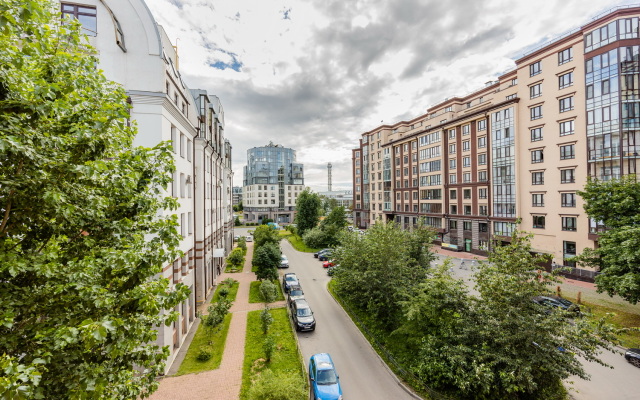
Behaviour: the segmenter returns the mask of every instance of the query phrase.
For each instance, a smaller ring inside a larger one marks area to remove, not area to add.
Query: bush
[[[205,362],[211,359],[213,351],[212,352],[212,347],[208,345],[204,345],[199,348],[199,352],[196,358],[198,360],[196,361]]]
[[[305,384],[301,376],[297,374],[285,371],[275,373],[269,369],[264,369],[252,384],[249,389],[247,398],[254,400],[292,400],[307,399],[307,394],[305,388]]]
[[[218,326],[224,319],[228,311],[231,306],[231,302],[223,298],[222,297],[219,301],[211,305],[207,308],[208,314],[201,317],[202,322],[208,329],[212,329]]]
[[[261,282],[260,288],[260,292],[263,299],[265,303],[270,303],[274,302],[277,296],[277,289],[276,285],[272,282],[268,280],[265,280]]]
[[[325,246],[326,239],[326,235],[324,231],[318,227],[309,230],[304,234],[302,238],[305,245],[311,248],[321,248]]]
[[[263,349],[265,354],[265,358],[267,362],[271,362],[272,356],[276,348],[276,342],[273,336],[272,335],[268,335],[265,339],[263,343]]]
[[[260,316],[262,329],[263,330],[263,334],[267,334],[268,330],[274,319],[270,312],[268,308],[266,308],[261,312]]]
[[[247,250],[246,239],[244,236],[241,236],[237,242],[237,248],[239,248],[243,251],[243,255],[246,255]]]
[[[228,296],[230,289],[225,285],[226,286],[221,286],[218,292],[219,297],[221,298],[225,298]]]

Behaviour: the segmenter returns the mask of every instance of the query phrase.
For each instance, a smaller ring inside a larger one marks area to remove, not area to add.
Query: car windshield
[[[297,310],[297,316],[311,316],[312,314],[310,309],[308,308],[300,308],[298,309]]]
[[[291,290],[290,293],[291,296],[298,296],[303,295],[303,291],[301,290]]]
[[[294,276],[288,276],[284,279],[287,281],[297,281],[297,278]]]
[[[332,369],[330,370],[319,370],[317,374],[317,378],[316,380],[317,384],[322,385],[327,385],[336,384],[337,382],[337,376],[335,372],[336,371]]]

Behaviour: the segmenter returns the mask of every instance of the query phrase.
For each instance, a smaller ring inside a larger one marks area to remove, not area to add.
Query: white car
[[[246,236],[245,240],[247,241],[245,242],[253,242],[253,236],[252,236],[248,235],[250,236]]]
[[[279,268],[289,268],[289,261],[285,254],[281,255],[281,262],[279,266]]]

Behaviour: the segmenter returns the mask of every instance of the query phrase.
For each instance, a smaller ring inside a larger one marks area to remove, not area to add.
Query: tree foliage
[[[256,276],[258,280],[278,280],[278,273],[277,268],[281,261],[281,253],[277,245],[272,243],[268,243],[257,248],[254,252],[253,260],[252,261],[254,266],[257,266]]]
[[[576,318],[571,324],[569,312],[558,309],[550,313],[530,300],[533,296],[550,293],[550,285],[558,281],[553,275],[536,270],[542,258],[532,254],[529,238],[515,232],[510,245],[496,248],[488,262],[480,265],[474,279],[480,296],[469,295],[462,281],[453,279],[448,264],[437,268],[421,286],[419,294],[410,301],[403,303],[406,321],[401,330],[415,353],[411,368],[428,385],[463,398],[489,399],[564,398],[561,381],[573,375],[588,378],[578,357],[601,363],[597,356],[602,349],[612,349],[616,340],[614,330],[602,320],[595,322],[587,318]]]
[[[162,267],[179,256],[175,217],[158,217],[177,206],[175,200],[162,197],[173,172],[172,156],[167,144],[151,149],[132,147],[136,129],[127,126],[128,108],[124,90],[97,71],[95,53],[81,36],[79,24],[60,24],[59,8],[41,0],[6,0],[0,4],[0,208],[0,396],[7,398],[144,398],[158,386],[156,378],[162,372],[169,351],[154,344],[158,333],[153,327],[173,322],[176,313],[166,313],[186,298],[188,291],[182,284],[174,288],[161,276]]]
[[[244,259],[245,254],[244,250],[239,247],[237,247],[233,249],[229,255],[226,260],[228,265],[229,266],[234,269],[240,268],[243,266],[245,258]]]
[[[281,238],[278,231],[267,225],[259,225],[255,230],[253,234],[254,238],[255,246],[259,247],[269,243],[273,244],[277,246]]]
[[[598,249],[587,249],[578,257],[578,261],[584,264],[597,269],[601,272],[596,278],[596,282],[599,292],[605,292],[612,296],[617,294],[634,305],[640,300],[640,208],[640,182],[636,182],[636,175],[630,175],[615,180],[605,181],[590,180],[583,191],[578,193],[585,201],[584,207],[589,217],[602,222],[607,228],[606,232],[601,232],[598,241]]]
[[[340,267],[334,276],[336,283],[336,289],[340,294],[357,301],[386,328],[397,327],[401,317],[399,310],[401,302],[407,299],[418,284],[425,279],[430,266],[428,262],[424,264],[411,257],[409,244],[418,240],[413,232],[400,229],[396,224],[379,222],[373,225],[365,235],[350,233],[343,236],[342,245],[335,250],[333,255]],[[431,241],[423,242],[424,251],[430,253],[429,248]]]
[[[307,231],[317,226],[319,219],[319,215],[321,207],[321,200],[318,194],[312,192],[307,187],[298,197],[296,203],[296,215],[295,219],[296,221],[298,234],[302,237]]]

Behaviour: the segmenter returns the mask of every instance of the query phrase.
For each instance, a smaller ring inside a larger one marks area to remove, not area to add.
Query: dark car
[[[309,362],[309,375],[311,392],[313,400],[342,400],[342,392],[339,377],[329,353],[320,353],[312,355]]]
[[[314,257],[317,258],[322,254],[326,252],[331,250],[330,248],[326,248],[324,249],[317,251],[319,252],[314,253]]]
[[[288,298],[288,303],[291,307],[292,304],[295,300],[304,299],[304,293],[300,285],[293,285],[289,287]]]
[[[535,296],[532,300],[533,302],[546,307],[550,310],[553,308],[558,308],[578,314],[580,314],[580,310],[579,306],[566,299],[556,296]]]
[[[326,261],[332,258],[332,250],[329,250],[319,255],[318,259],[321,261]]]
[[[625,358],[628,362],[637,367],[640,368],[640,349],[636,348],[630,348],[626,351],[625,356]]]
[[[316,322],[311,309],[306,300],[302,299],[293,301],[292,306],[291,313],[294,324],[297,331],[314,331],[316,326]]]
[[[293,285],[299,285],[299,281],[295,273],[285,273],[283,277],[283,289],[285,293],[289,293],[289,288]]]

